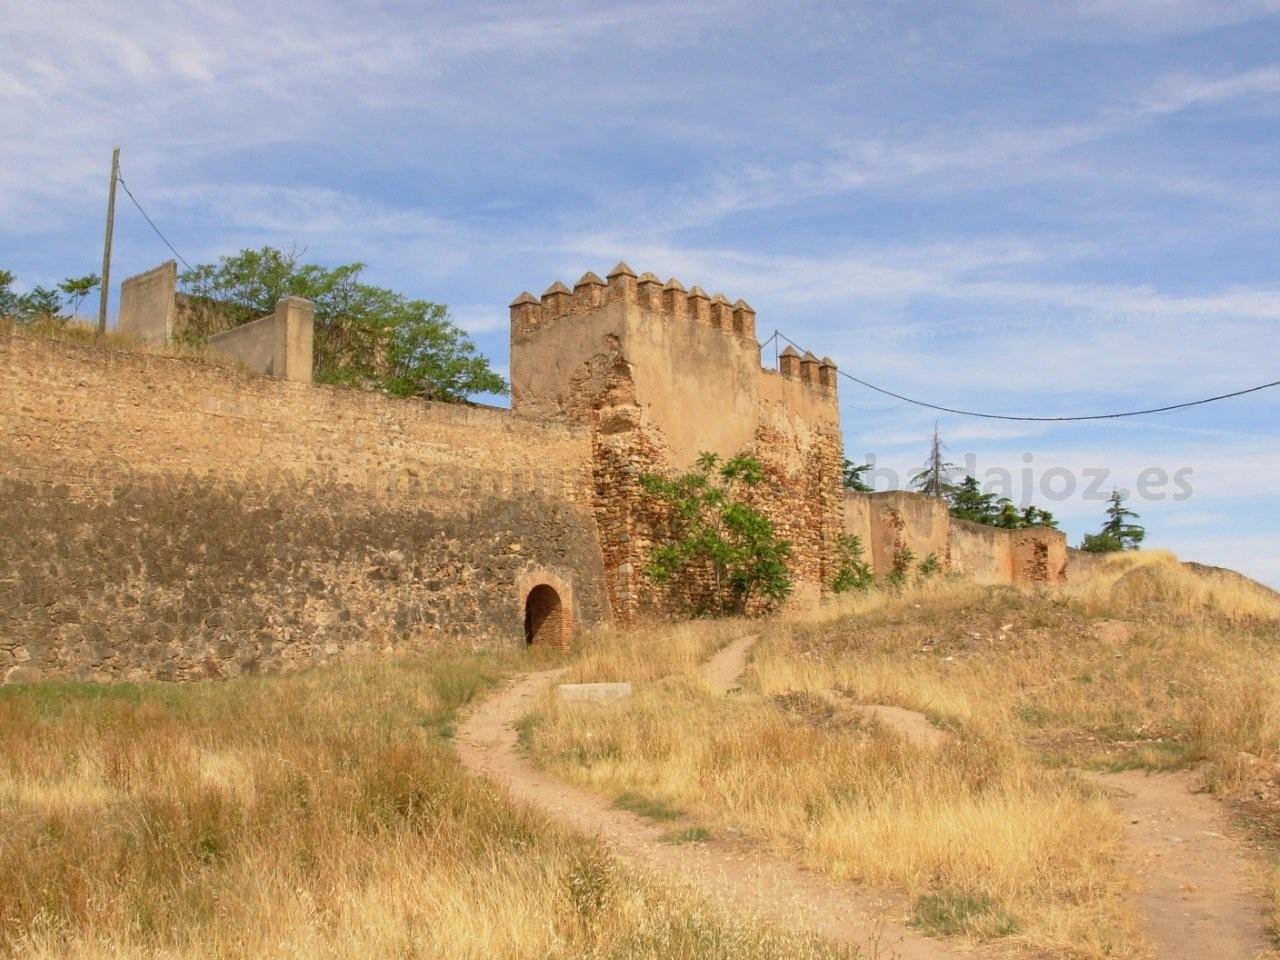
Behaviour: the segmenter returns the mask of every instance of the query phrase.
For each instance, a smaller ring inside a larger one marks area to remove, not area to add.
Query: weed
[[[980,939],[989,939],[1008,936],[1018,931],[1018,923],[994,900],[987,895],[947,890],[939,893],[922,895],[915,900],[911,924],[931,936],[968,936]]]
[[[668,832],[660,837],[663,842],[675,845],[702,843],[710,841],[713,837],[713,833],[709,828],[701,826],[695,826],[686,829]]]
[[[675,820],[680,818],[684,815],[682,811],[672,807],[661,800],[642,794],[628,791],[620,794],[614,799],[614,806],[652,820],[661,821]]]

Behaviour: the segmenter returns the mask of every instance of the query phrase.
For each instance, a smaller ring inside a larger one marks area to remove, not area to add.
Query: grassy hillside
[[[1084,581],[1041,594],[943,581],[897,595],[875,594],[852,602],[834,619],[805,623],[696,625],[646,634],[600,635],[574,666],[577,678],[640,680],[636,698],[626,706],[604,709],[545,702],[527,724],[526,741],[536,760],[559,775],[619,798],[631,808],[686,815],[706,831],[739,830],[828,872],[900,893],[924,930],[1060,957],[1141,957],[1147,954],[1132,911],[1131,883],[1121,860],[1122,826],[1111,806],[1079,772],[1088,768],[1205,766],[1210,782],[1258,837],[1280,837],[1280,597],[1241,579],[1190,569],[1165,554],[1116,556]],[[709,651],[745,629],[762,633],[738,697],[714,698],[695,669]],[[952,737],[941,749],[915,746],[856,711],[857,704],[887,704],[921,712]],[[1280,867],[1266,880],[1280,905]]]
[[[435,659],[318,670],[286,677],[176,686],[46,684],[0,690],[0,955],[55,958],[537,958],[724,958],[730,960],[848,957],[796,937],[723,915],[688,895],[623,867],[597,844],[565,834],[461,771],[449,741],[456,711],[513,667],[515,661],[458,654]]]

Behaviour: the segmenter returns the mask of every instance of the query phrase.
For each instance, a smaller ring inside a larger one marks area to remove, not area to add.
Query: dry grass
[[[0,336],[16,334],[33,338],[101,348],[123,352],[183,358],[235,368],[242,368],[242,364],[234,358],[212,352],[203,345],[177,341],[162,345],[149,344],[127,333],[111,328],[102,336],[98,335],[96,323],[76,318],[58,322],[48,321],[19,325],[6,318],[0,318]]]
[[[448,741],[454,713],[513,663],[459,654],[422,661],[345,666],[286,677],[181,686],[44,684],[0,690],[0,935],[0,952],[7,956],[57,958],[439,957],[444,958],[821,958],[849,956],[797,937],[726,917],[690,895],[622,867],[597,844],[567,835],[461,770]]]
[[[720,624],[681,629],[669,642],[661,633],[602,641],[577,665],[578,678],[640,681],[631,705],[602,709],[543,702],[528,741],[534,758],[559,774],[607,794],[647,797],[716,830],[738,828],[829,873],[900,892],[914,900],[918,921],[926,928],[1062,957],[1141,957],[1147,949],[1136,930],[1125,869],[1120,862],[1121,827],[1110,807],[1072,773],[1076,766],[1172,766],[1204,761],[1224,793],[1239,784],[1242,751],[1269,765],[1280,758],[1280,598],[1242,580],[1197,574],[1162,554],[1121,557],[1066,590],[1041,595],[953,582],[935,583],[907,593],[854,599],[826,615],[761,625]],[[745,629],[764,633],[743,681],[745,695],[717,700],[695,673],[700,656]],[[893,732],[849,717],[849,702],[890,704],[920,711],[955,736],[939,750],[911,746]]]
[[[1277,946],[1280,947],[1280,859],[1276,859],[1267,871],[1264,880],[1264,890],[1269,911],[1269,923],[1271,935]]]

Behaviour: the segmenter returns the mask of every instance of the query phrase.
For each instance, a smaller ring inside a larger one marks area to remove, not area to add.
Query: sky
[[[0,262],[26,287],[99,270],[111,147],[121,146],[123,179],[182,256],[192,264],[261,244],[295,247],[316,263],[366,262],[368,281],[446,304],[500,371],[507,369],[507,304],[519,293],[609,270],[617,261],[753,304],[762,340],[777,330],[856,376],[906,396],[963,409],[1027,415],[1093,414],[1180,402],[1280,379],[1280,1],[1098,0],[809,4],[789,2],[431,4],[299,2],[191,4],[0,0]],[[895,485],[923,461],[935,422],[956,463],[970,463],[979,479],[1053,509],[1073,543],[1101,523],[1106,494],[1121,487],[1148,530],[1148,545],[1280,583],[1280,388],[1189,410],[1119,421],[1054,425],[984,420],[937,413],[840,381],[846,455],[876,461],[879,487]],[[117,209],[114,281],[166,260],[169,252],[122,194]]]

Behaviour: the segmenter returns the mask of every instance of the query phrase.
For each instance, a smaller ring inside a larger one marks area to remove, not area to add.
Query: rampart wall
[[[932,555],[943,571],[985,583],[1056,583],[1065,581],[1068,555],[1064,533],[1041,527],[1014,530],[969,522],[951,517],[946,504],[935,498],[907,491],[867,493],[844,492],[845,533],[860,537],[866,558],[878,578],[905,567],[910,556],[909,570]]]
[[[183,679],[225,676],[322,662],[356,653],[426,649],[443,641],[487,646],[522,643],[526,596],[538,584],[552,584],[564,602],[565,620],[589,624],[609,616],[593,512],[592,434],[580,424],[527,418],[502,410],[417,402],[260,376],[190,360],[42,340],[0,331],[0,678]]]

